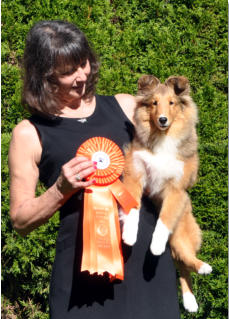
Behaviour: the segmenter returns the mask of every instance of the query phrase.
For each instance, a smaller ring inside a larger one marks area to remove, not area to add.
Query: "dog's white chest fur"
[[[177,148],[179,140],[166,136],[157,144],[152,152],[146,149],[137,151],[134,151],[133,156],[134,165],[136,170],[143,173],[143,185],[145,189],[147,187],[151,197],[161,191],[165,182],[170,179],[174,179],[178,182],[183,175],[184,162],[176,159],[177,152]]]

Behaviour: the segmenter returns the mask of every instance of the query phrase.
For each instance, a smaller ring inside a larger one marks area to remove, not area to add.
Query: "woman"
[[[80,273],[80,266],[82,251],[82,201],[84,188],[92,185],[94,181],[85,181],[85,178],[96,170],[96,164],[83,157],[75,157],[76,150],[87,139],[96,136],[101,136],[111,139],[121,148],[132,140],[133,132],[132,118],[135,106],[135,98],[127,94],[118,94],[114,97],[100,96],[94,94],[98,71],[98,63],[83,33],[71,23],[60,21],[43,21],[36,24],[28,33],[24,57],[24,77],[23,100],[28,106],[32,116],[18,124],[13,131],[9,156],[11,183],[11,198],[10,213],[14,228],[23,236],[27,234],[44,223],[60,208],[60,225],[56,247],[56,255],[53,267],[50,290],[50,319],[93,318],[132,318],[179,319],[179,314],[176,287],[176,277],[169,249],[159,258],[152,257],[148,249],[155,220],[155,214],[151,212],[153,207],[148,207],[147,199],[143,200],[138,241],[133,248],[122,245],[125,263],[125,281],[115,281],[111,283],[106,276],[91,276],[86,272]],[[40,197],[34,197],[38,178],[48,188]]]

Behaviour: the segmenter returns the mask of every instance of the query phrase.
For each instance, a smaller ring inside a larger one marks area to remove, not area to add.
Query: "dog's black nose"
[[[164,125],[164,123],[165,125],[167,121],[167,117],[160,117],[159,120],[160,124]]]

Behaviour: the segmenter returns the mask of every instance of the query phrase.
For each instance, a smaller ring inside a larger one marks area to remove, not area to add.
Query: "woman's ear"
[[[190,92],[190,88],[189,81],[186,77],[182,76],[171,76],[165,81],[165,85],[169,86],[169,87],[173,88],[174,91],[176,95],[189,95]]]
[[[160,84],[160,80],[154,76],[152,75],[144,75],[140,77],[138,81],[138,95],[144,95],[148,93],[150,93],[150,91]]]

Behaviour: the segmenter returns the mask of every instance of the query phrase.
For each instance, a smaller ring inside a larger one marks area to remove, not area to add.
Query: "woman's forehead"
[[[71,69],[75,69],[80,65],[87,60],[87,57],[80,58],[78,57],[72,58],[68,58],[66,57],[62,59],[58,59],[55,64],[54,68],[56,72],[60,73],[64,73],[73,70]]]

